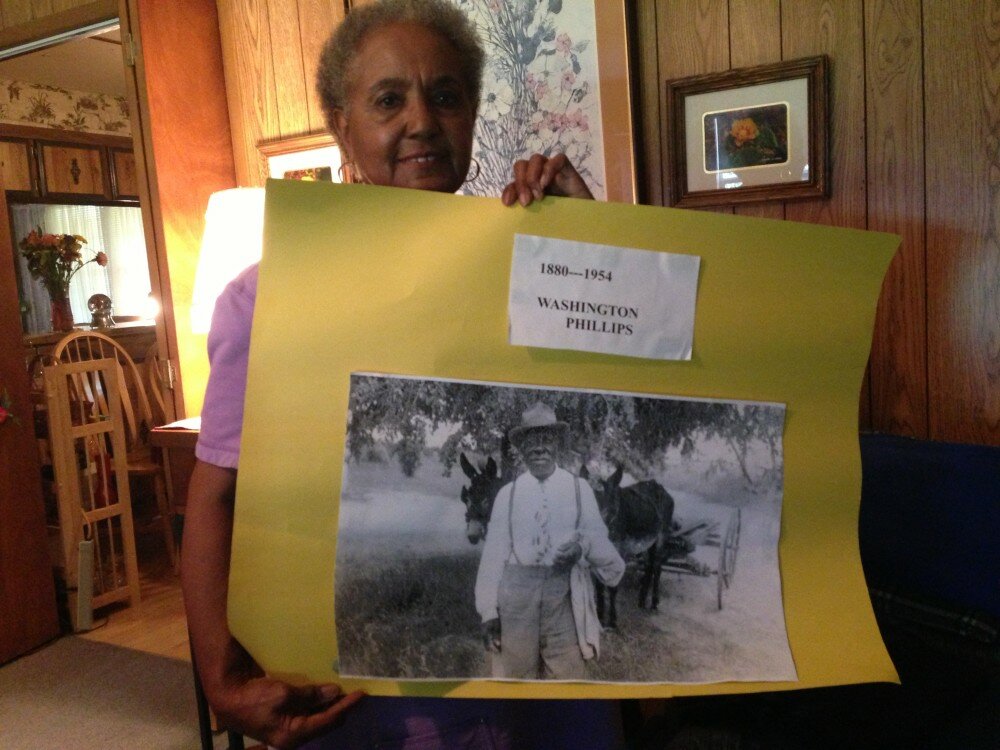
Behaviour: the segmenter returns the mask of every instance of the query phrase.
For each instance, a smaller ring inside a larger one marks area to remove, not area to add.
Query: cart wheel
[[[720,546],[720,554],[717,577],[717,598],[718,610],[722,609],[723,594],[724,590],[729,588],[734,574],[741,529],[741,509],[737,508],[732,513],[728,522],[723,540]]]

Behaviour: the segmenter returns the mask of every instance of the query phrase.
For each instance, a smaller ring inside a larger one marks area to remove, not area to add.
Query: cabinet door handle
[[[79,166],[77,158],[72,158],[71,163],[70,172],[73,179],[74,185],[79,185],[79,179],[81,174],[81,170]]]

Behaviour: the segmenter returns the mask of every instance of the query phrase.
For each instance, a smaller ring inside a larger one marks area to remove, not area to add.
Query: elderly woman
[[[583,746],[598,748],[618,745],[618,724],[613,703],[592,701],[509,701],[362,697],[358,692],[346,696],[337,685],[295,686],[267,677],[232,635],[225,619],[233,512],[251,322],[256,293],[256,265],[233,281],[218,301],[208,342],[212,370],[204,403],[197,464],[190,485],[183,551],[182,580],[193,650],[205,693],[222,724],[279,747],[293,747],[318,736],[317,747],[506,748]],[[376,184],[455,193],[469,173],[471,146],[484,54],[465,15],[446,0],[380,0],[351,12],[327,43],[320,62],[319,89],[328,122],[358,179]],[[563,155],[547,158],[539,155],[513,165],[513,178],[500,198],[507,205],[527,205],[546,194],[590,198],[586,185]]]

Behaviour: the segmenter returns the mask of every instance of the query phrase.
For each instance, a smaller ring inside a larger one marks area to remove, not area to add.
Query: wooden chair
[[[140,592],[128,479],[124,425],[116,360],[97,359],[83,362],[57,364],[43,368],[54,473],[57,487],[62,566],[67,587],[70,613],[74,630],[89,630],[93,610],[117,601],[139,602]]]
[[[166,474],[158,455],[149,443],[149,433],[155,423],[142,375],[127,351],[113,339],[104,334],[88,331],[74,331],[59,341],[53,349],[53,357],[58,363],[78,362],[107,358],[115,360],[119,394],[125,429],[127,466],[128,477],[145,477],[152,481],[165,544],[174,571],[179,570],[179,558],[175,543],[171,520],[171,510],[166,488]],[[99,402],[103,394],[95,394],[94,398]]]
[[[34,432],[38,449],[39,460],[44,472],[46,467],[51,468],[53,463],[49,438],[46,414],[47,409],[44,376],[44,368],[56,362],[50,354],[38,354],[31,359],[27,367],[30,384],[30,396],[32,404],[32,415]]]
[[[167,400],[170,396],[165,392],[169,389],[164,381],[162,367],[163,363],[159,355],[157,343],[154,342],[145,352],[141,366],[143,371],[146,386],[155,425],[162,425],[172,421],[169,417],[167,406]]]

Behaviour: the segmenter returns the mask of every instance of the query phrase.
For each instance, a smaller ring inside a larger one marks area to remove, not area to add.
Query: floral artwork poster
[[[546,155],[565,153],[586,181],[597,200],[607,198],[596,37],[595,5],[591,2],[564,2],[560,0],[453,0],[474,21],[487,52],[481,99],[474,137],[473,154],[480,166],[479,176],[462,187],[463,194],[497,196],[510,180],[512,163],[535,153]]]

